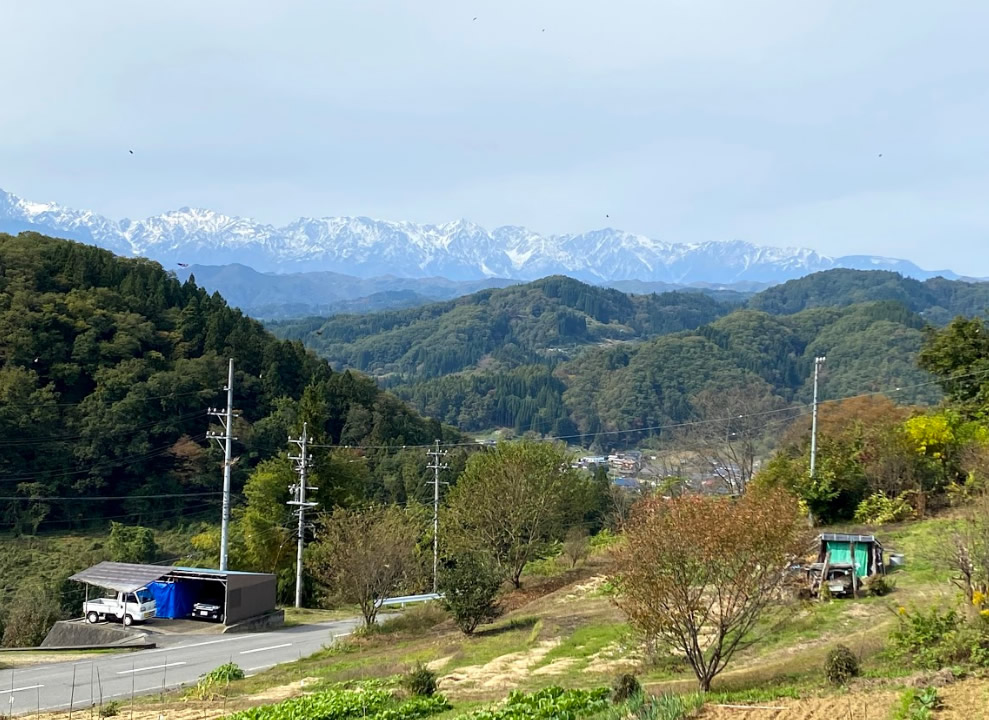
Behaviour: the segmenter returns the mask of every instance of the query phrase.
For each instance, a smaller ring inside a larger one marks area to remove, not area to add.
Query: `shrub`
[[[837,645],[829,651],[825,663],[825,675],[828,682],[834,685],[844,685],[852,678],[858,676],[860,668],[858,659],[848,647],[843,645]]]
[[[612,685],[611,700],[616,704],[625,702],[631,698],[642,693],[641,685],[635,675],[628,673],[617,676]]]
[[[581,527],[573,527],[567,533],[563,542],[562,550],[563,554],[570,563],[571,568],[575,568],[580,561],[586,559],[590,552],[589,538],[587,530]]]
[[[895,582],[891,580],[885,575],[875,575],[866,579],[864,583],[865,590],[872,596],[881,597],[890,594],[895,588]]]
[[[890,635],[891,644],[895,652],[908,659],[919,668],[935,670],[965,659],[971,654],[972,642],[971,633],[963,630],[962,619],[954,609],[942,610],[935,605],[926,612],[920,610],[912,612],[903,607],[898,609],[899,623]]]
[[[414,696],[421,697],[428,697],[434,695],[437,689],[437,675],[420,661],[419,663],[402,678],[402,686]]]
[[[444,621],[449,617],[442,607],[434,603],[426,603],[404,611],[379,623],[371,629],[373,634],[407,633],[412,634],[422,634]]]
[[[202,676],[193,690],[191,695],[200,700],[213,700],[222,697],[221,689],[225,689],[229,682],[244,679],[244,672],[237,664],[230,662],[219,666]]]
[[[119,701],[110,701],[100,707],[99,714],[101,718],[116,717],[120,712],[121,707]]]
[[[440,578],[440,586],[444,593],[444,601],[447,608],[452,614],[457,625],[465,634],[471,635],[481,623],[490,621],[497,617],[498,611],[495,599],[502,582],[502,575],[487,556],[477,552],[458,554],[442,572]]]
[[[859,523],[879,525],[889,523],[901,522],[911,518],[915,511],[902,494],[894,498],[890,498],[881,491],[866,498],[860,502],[854,516],[854,520]]]

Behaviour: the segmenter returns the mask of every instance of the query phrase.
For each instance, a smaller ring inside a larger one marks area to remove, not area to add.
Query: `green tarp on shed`
[[[851,543],[836,541],[827,541],[826,546],[827,550],[830,554],[830,563],[851,563]],[[856,574],[860,577],[867,577],[869,574],[869,569],[868,546],[864,543],[857,543],[855,546],[855,556],[854,563],[856,570]]]

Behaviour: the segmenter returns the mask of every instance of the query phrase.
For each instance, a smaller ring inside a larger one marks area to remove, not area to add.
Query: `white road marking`
[[[0,690],[0,694],[10,694],[27,690],[42,688],[45,686],[39,684],[37,685],[28,686],[6,690]]]
[[[249,654],[288,647],[292,646],[292,642],[278,645],[266,647],[243,651],[239,653],[240,655]]]
[[[128,674],[147,671],[150,670],[164,669],[165,668],[186,665],[186,661],[180,661],[157,666],[153,666],[141,668],[135,668],[117,672],[117,674]]]

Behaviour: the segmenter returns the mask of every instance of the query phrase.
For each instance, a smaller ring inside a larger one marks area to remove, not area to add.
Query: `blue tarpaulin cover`
[[[195,602],[195,588],[190,584],[178,582],[155,582],[148,585],[148,588],[155,598],[156,604],[156,613],[157,617],[169,619],[188,617],[191,613]]]

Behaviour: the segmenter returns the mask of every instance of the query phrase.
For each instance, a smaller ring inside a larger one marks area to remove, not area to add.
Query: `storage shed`
[[[831,565],[849,564],[854,566],[856,576],[860,578],[885,574],[885,567],[883,559],[883,547],[876,537],[871,535],[859,535],[826,533],[819,536],[819,546],[818,563],[824,563],[827,558]]]
[[[276,577],[269,574],[174,566],[163,566],[108,562],[103,562],[70,577],[69,579],[98,587],[123,592],[131,592],[146,586],[155,597],[158,617],[168,619],[189,617],[195,604],[208,603],[222,607],[224,623],[228,625],[267,614],[275,610],[276,600]]]

